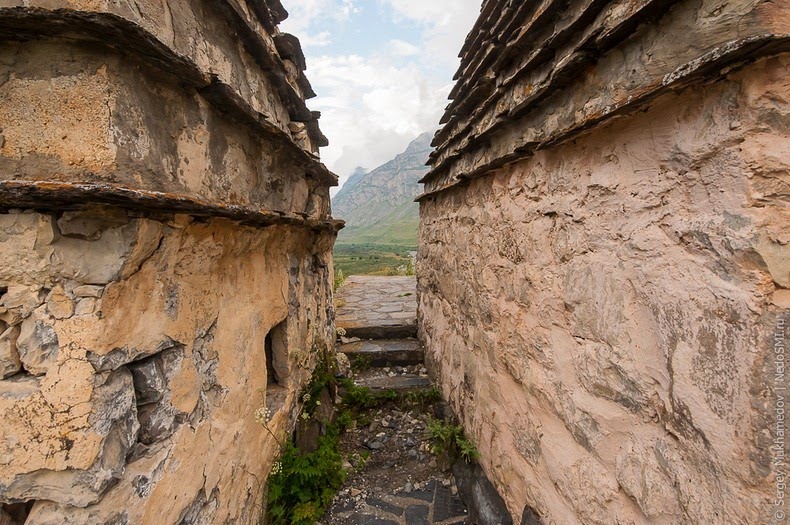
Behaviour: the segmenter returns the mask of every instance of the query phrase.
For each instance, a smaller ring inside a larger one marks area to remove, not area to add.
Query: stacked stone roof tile
[[[433,143],[436,149],[430,160],[433,169],[422,180],[426,187],[421,199],[530,155],[536,150],[563,141],[607,119],[637,110],[665,91],[680,88],[697,79],[790,48],[787,7],[781,3],[746,1],[724,3],[714,0],[693,3],[676,0],[643,0],[635,2],[595,0],[544,0],[532,3],[509,0],[488,0],[483,3],[480,16],[466,40],[460,55],[461,62],[444,116]]]

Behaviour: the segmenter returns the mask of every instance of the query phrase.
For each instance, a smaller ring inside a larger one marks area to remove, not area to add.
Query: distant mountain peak
[[[416,246],[419,208],[413,199],[421,193],[419,181],[428,171],[426,163],[432,150],[430,145],[434,133],[427,132],[422,134],[410,143],[405,151],[386,163],[368,172],[359,167],[332,200],[333,216],[346,220],[346,227],[341,233],[337,242],[351,244],[392,244]]]

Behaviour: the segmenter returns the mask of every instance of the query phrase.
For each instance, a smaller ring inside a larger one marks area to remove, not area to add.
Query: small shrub
[[[468,440],[464,437],[459,437],[461,438],[457,438],[457,443],[458,449],[460,456],[465,462],[470,463],[479,459],[480,455],[474,443]]]
[[[304,454],[290,441],[286,443],[278,468],[273,471],[269,479],[269,504],[268,517],[271,525],[312,525],[322,516],[346,478],[346,473],[342,467],[342,457],[338,450],[339,434],[337,427],[330,426],[327,435],[320,438],[318,448],[315,452]]]
[[[380,392],[376,392],[367,387],[363,387],[357,386],[353,381],[345,379],[340,382],[345,391],[341,394],[341,404],[346,408],[356,411],[365,410],[379,406],[387,402],[396,400],[398,396],[396,392],[392,390]]]
[[[351,362],[351,367],[354,372],[362,372],[371,368],[372,364],[372,357],[367,355],[356,355]]]
[[[335,272],[334,281],[334,285],[333,290],[336,291],[343,284],[345,280],[345,276],[342,270],[342,269],[337,268]]]
[[[338,414],[336,421],[336,423],[341,430],[346,430],[352,427],[356,419],[353,411],[346,409],[342,409]]]
[[[441,391],[437,387],[433,387],[427,390],[416,390],[408,392],[405,396],[405,400],[407,403],[419,405],[421,407],[425,407],[442,399]]]
[[[451,425],[439,420],[431,420],[428,425],[432,450],[436,454],[446,454],[451,459],[460,457],[468,463],[479,459],[479,453],[474,443],[464,436],[463,429],[460,425]]]

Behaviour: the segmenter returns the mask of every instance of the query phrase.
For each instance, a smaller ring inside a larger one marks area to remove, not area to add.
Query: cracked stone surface
[[[416,314],[417,310],[416,293],[416,278],[411,276],[395,277],[367,276],[350,276],[336,293],[336,302],[338,306],[336,314],[336,324],[338,328],[343,328],[349,337],[359,337],[365,339],[400,338],[416,336]]]
[[[273,436],[254,417],[267,400],[266,334],[285,320],[289,332],[280,364],[290,372],[288,383],[279,386],[283,400],[267,425],[275,431],[289,427],[290,405],[310,373],[307,368],[319,344],[332,349],[335,336],[326,312],[331,293],[328,265],[329,242],[322,248],[309,245],[310,234],[284,225],[260,230],[220,221],[199,222],[183,216],[160,220],[116,215],[100,232],[84,229],[71,238],[55,231],[53,214],[11,212],[0,215],[0,344],[0,366],[4,376],[0,385],[0,503],[32,502],[26,525],[85,525],[95,523],[255,523],[259,518],[260,484],[279,450]],[[102,223],[107,215],[93,210],[69,214],[70,221],[80,225]],[[83,276],[103,274],[110,282],[86,285]],[[94,304],[90,312],[69,306],[87,300]],[[104,243],[105,237],[127,239],[122,243]],[[28,269],[26,275],[18,275],[20,263]],[[76,253],[92,254],[75,262]]]

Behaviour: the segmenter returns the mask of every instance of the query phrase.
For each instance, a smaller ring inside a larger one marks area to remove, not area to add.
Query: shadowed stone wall
[[[745,2],[509,2],[492,0],[483,3],[481,16],[464,47],[458,83],[434,143],[433,170],[424,178],[418,268],[419,324],[427,359],[447,398],[480,450],[483,469],[505,500],[516,523],[696,523],[700,524],[771,523],[776,495],[774,453],[776,389],[772,336],[790,309],[789,111],[790,85],[786,5]]]
[[[303,73],[305,63],[297,40],[276,28],[286,14],[277,0],[167,1],[145,2],[0,2],[0,334],[0,522],[15,524],[257,523],[261,515],[264,484],[281,443],[293,427],[297,393],[309,378],[318,352],[331,350],[334,339],[331,248],[340,224],[330,218],[329,189],[337,180],[318,160],[318,147],[326,143],[303,99],[314,95]]]

